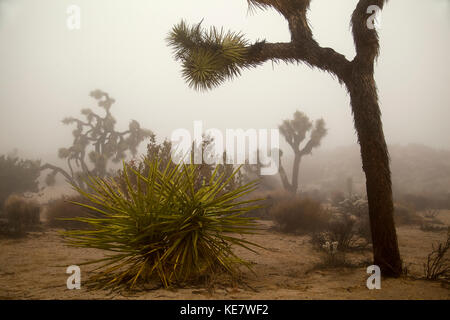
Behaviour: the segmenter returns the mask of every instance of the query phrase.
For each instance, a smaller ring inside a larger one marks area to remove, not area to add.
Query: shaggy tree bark
[[[371,75],[364,75],[354,72],[354,76],[351,82],[347,87],[350,93],[355,125],[361,149],[363,167],[366,177],[366,184],[369,206],[369,212],[374,254],[374,263],[380,267],[385,276],[397,276],[401,274],[402,269],[393,215],[394,211],[391,184],[391,177],[388,152],[383,132],[376,90],[375,82]]]
[[[359,0],[352,16],[352,30],[357,54],[352,61],[330,48],[323,48],[314,39],[307,20],[307,13],[311,0],[247,0],[251,6],[262,8],[273,8],[283,15],[288,22],[291,35],[291,43],[268,43],[264,41],[245,46],[246,42],[238,35],[232,33],[224,35],[217,33],[204,36],[200,33],[200,25],[190,30],[183,24],[174,30],[169,38],[170,44],[176,48],[176,58],[183,62],[183,74],[193,87],[200,89],[209,89],[223,82],[226,78],[231,79],[238,75],[242,69],[258,66],[266,61],[280,61],[296,63],[303,63],[330,73],[346,86],[351,98],[351,105],[362,156],[363,169],[365,173],[374,253],[374,263],[380,267],[384,276],[401,276],[402,267],[393,216],[393,203],[388,152],[383,132],[376,85],[374,78],[374,64],[379,52],[379,41],[377,31],[367,26],[373,12],[368,12],[369,7],[375,5],[382,9],[387,0]],[[240,46],[244,46],[245,54],[242,54]]]

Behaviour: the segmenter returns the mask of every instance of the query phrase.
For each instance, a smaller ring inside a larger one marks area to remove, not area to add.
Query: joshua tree
[[[287,20],[292,40],[287,43],[269,43],[265,41],[259,41],[252,44],[244,38],[242,34],[230,32],[226,33],[213,28],[208,31],[203,30],[200,24],[190,27],[184,21],[174,27],[168,38],[169,43],[175,50],[175,58],[182,63],[184,77],[190,86],[200,90],[210,89],[219,85],[226,80],[234,78],[244,69],[258,66],[267,61],[281,61],[293,63],[302,63],[325,71],[336,77],[339,82],[345,85],[350,95],[352,111],[360,145],[363,167],[365,173],[374,253],[374,263],[380,267],[384,276],[400,276],[402,267],[393,216],[393,202],[389,158],[381,121],[376,84],[374,78],[374,65],[379,52],[379,42],[377,30],[368,23],[373,18],[373,5],[383,10],[386,0],[359,0],[351,18],[352,29],[356,52],[355,58],[351,62],[343,55],[330,48],[321,47],[314,38],[307,19],[307,13],[311,0],[247,0],[251,8],[273,8]]]
[[[49,186],[54,183],[55,177],[58,173],[63,175],[70,183],[83,189],[86,187],[84,180],[88,174],[99,177],[105,177],[108,173],[107,169],[110,159],[115,163],[119,162],[125,158],[127,151],[131,151],[132,155],[136,155],[139,144],[146,138],[155,139],[154,135],[151,131],[141,128],[139,123],[133,119],[130,123],[128,130],[121,132],[115,130],[116,121],[110,112],[111,106],[116,101],[106,93],[100,90],[94,90],[90,95],[98,101],[98,106],[104,109],[106,115],[100,116],[90,109],[83,109],[81,112],[87,120],[82,120],[71,117],[65,118],[62,122],[66,125],[75,124],[76,128],[73,132],[74,141],[72,147],[59,149],[58,154],[61,159],[66,159],[69,171],[47,163],[41,167],[41,171],[49,169],[52,171],[47,175],[46,181]],[[86,162],[86,155],[92,164],[92,169],[89,168]]]
[[[292,120],[284,120],[283,123],[279,127],[280,132],[293,150],[294,154],[294,158],[292,176],[292,183],[289,183],[288,179],[280,160],[279,171],[282,182],[285,189],[293,193],[296,193],[298,188],[298,179],[300,163],[303,156],[311,154],[313,149],[319,146],[322,139],[327,133],[324,120],[320,119],[313,124],[307,116],[303,112],[296,111]],[[309,141],[301,148],[300,145],[305,139],[306,135],[311,130]]]

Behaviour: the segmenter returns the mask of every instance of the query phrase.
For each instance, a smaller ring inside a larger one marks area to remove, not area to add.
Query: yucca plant
[[[243,234],[258,233],[257,222],[252,218],[242,217],[242,214],[259,207],[254,200],[244,201],[239,199],[256,188],[256,182],[243,185],[231,191],[223,191],[239,169],[230,176],[219,174],[216,168],[209,181],[196,189],[194,182],[200,173],[196,164],[182,164],[161,169],[157,161],[147,162],[149,169],[145,176],[124,163],[123,178],[127,188],[126,192],[120,187],[117,180],[94,177],[90,177],[88,184],[92,191],[88,193],[79,188],[74,187],[80,194],[92,202],[95,206],[74,202],[76,204],[100,213],[102,217],[88,218],[75,218],[74,220],[89,224],[94,230],[67,231],[63,233],[70,246],[107,250],[110,254],[104,259],[87,262],[83,264],[100,263],[97,272],[88,281],[88,287],[101,288],[133,287],[139,283],[145,283],[158,278],[165,287],[190,281],[219,272],[237,275],[241,266],[251,268],[250,263],[238,257],[233,251],[233,246],[239,246],[253,251],[259,246],[242,238]],[[131,174],[137,183],[130,183]]]

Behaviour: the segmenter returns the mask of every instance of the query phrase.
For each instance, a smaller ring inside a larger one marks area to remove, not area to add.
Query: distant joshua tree
[[[280,132],[291,147],[294,153],[294,158],[292,174],[292,183],[289,183],[286,173],[281,163],[281,158],[282,152],[280,152],[280,158],[279,171],[282,182],[285,189],[293,193],[296,193],[298,188],[298,180],[300,164],[302,157],[306,155],[310,155],[312,153],[313,149],[319,147],[322,139],[326,136],[327,132],[324,120],[322,119],[317,120],[314,124],[305,114],[299,111],[296,111],[292,120],[284,120],[282,124],[279,127]],[[299,145],[305,140],[306,134],[311,130],[309,141],[302,147]]]
[[[53,184],[57,174],[61,174],[72,184],[86,190],[85,179],[88,175],[100,177],[105,177],[108,173],[108,164],[110,160],[116,164],[125,158],[129,150],[133,156],[136,155],[139,144],[146,138],[154,139],[155,137],[151,131],[141,128],[139,123],[133,119],[130,123],[128,130],[121,132],[115,130],[116,121],[110,111],[111,107],[116,101],[106,93],[100,90],[94,90],[89,95],[98,101],[98,106],[104,109],[106,115],[102,116],[97,114],[89,108],[80,111],[86,120],[82,120],[71,117],[65,118],[62,122],[66,125],[75,125],[76,129],[72,132],[74,139],[71,147],[59,149],[58,154],[59,158],[67,160],[68,171],[56,166],[47,163],[40,167],[41,171],[48,169],[52,171],[47,175],[46,182],[49,186]],[[87,163],[87,158],[92,165],[90,169]]]
[[[374,78],[374,66],[380,50],[378,33],[373,23],[376,13],[383,9],[387,0],[359,0],[351,18],[352,30],[356,54],[353,60],[349,60],[343,55],[330,48],[321,47],[314,37],[307,18],[311,0],[247,0],[251,8],[274,9],[286,19],[291,36],[291,41],[283,43],[271,43],[264,41],[250,42],[240,33],[224,32],[214,28],[203,30],[200,24],[190,27],[184,21],[174,27],[168,38],[168,42],[174,49],[176,59],[181,62],[183,76],[190,86],[199,90],[213,89],[228,79],[233,79],[241,74],[242,70],[259,66],[268,61],[282,61],[288,63],[302,63],[329,73],[345,86],[350,96],[352,111],[361,151],[363,169],[365,173],[373,244],[374,263],[380,267],[383,275],[397,277],[403,272],[393,214],[394,210],[393,203],[391,175],[388,151],[382,127],[376,82]]]

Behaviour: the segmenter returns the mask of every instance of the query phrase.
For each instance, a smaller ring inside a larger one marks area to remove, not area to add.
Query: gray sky
[[[165,38],[172,26],[183,18],[192,24],[204,18],[203,26],[216,25],[245,33],[250,40],[290,41],[286,21],[274,11],[261,11],[248,15],[246,0],[178,0],[162,1],[140,0],[0,0],[0,154],[18,147],[20,154],[35,158],[44,157],[71,143],[71,130],[59,121],[66,116],[78,115],[81,108],[91,107],[99,111],[88,93],[97,88],[108,92],[117,102],[112,109],[121,130],[133,118],[162,137],[169,136],[177,127],[192,130],[193,120],[203,120],[205,128],[276,128],[283,119],[288,118],[299,108],[313,119],[324,117],[330,134],[323,141],[323,148],[354,144],[356,139],[346,90],[327,74],[301,66],[267,63],[262,67],[244,72],[242,76],[211,92],[201,93],[189,89],[181,77],[179,64],[173,60],[171,49],[166,46]],[[376,71],[386,137],[389,144],[419,143],[446,149],[450,148],[450,90],[450,64],[449,53],[450,5],[448,0],[395,0],[388,3],[382,15],[381,52]],[[316,37],[322,46],[329,46],[353,59],[354,51],[349,25],[350,15],[358,0],[313,0],[309,17]],[[66,28],[66,8],[72,4],[80,5],[82,12],[81,30],[71,31]]]

